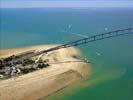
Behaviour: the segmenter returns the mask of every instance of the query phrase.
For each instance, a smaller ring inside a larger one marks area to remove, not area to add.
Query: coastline
[[[50,67],[42,69],[43,70],[38,70],[34,72],[23,75],[5,80],[0,81],[0,99],[9,100],[13,100],[11,99],[18,100],[35,100],[41,97],[45,97],[49,96],[58,91],[81,79],[91,73],[90,64],[88,64],[84,62],[68,62],[70,63],[51,64]],[[50,59],[51,62],[58,61],[75,61],[79,60],[73,57],[75,56],[79,56],[80,55],[80,51],[78,49],[74,48],[71,47],[71,48],[60,49],[60,50],[55,51],[47,56],[47,60],[48,59]],[[0,58],[2,57],[6,57],[11,55],[29,51],[32,50],[40,51],[51,47],[55,46],[57,45],[37,45],[39,46],[34,46],[21,48],[9,49],[4,49],[0,50]],[[45,59],[46,58],[44,55],[43,59]]]

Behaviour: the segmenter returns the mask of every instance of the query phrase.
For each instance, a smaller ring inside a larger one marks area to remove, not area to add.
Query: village
[[[31,58],[29,57],[28,59],[28,57],[24,59],[19,59],[23,56],[25,55],[23,54],[19,56],[17,56],[13,55],[9,57],[5,58],[1,58],[0,61],[0,79],[4,79],[9,78],[15,76],[17,76],[23,74],[29,73],[34,71],[37,70],[48,67],[49,65],[47,61],[43,61],[41,58],[41,56],[40,56],[36,58]]]

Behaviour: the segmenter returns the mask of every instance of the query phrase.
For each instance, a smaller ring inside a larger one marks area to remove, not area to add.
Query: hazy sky
[[[133,7],[133,0],[1,0],[0,3],[1,1],[0,7],[3,8],[27,8],[42,7]]]

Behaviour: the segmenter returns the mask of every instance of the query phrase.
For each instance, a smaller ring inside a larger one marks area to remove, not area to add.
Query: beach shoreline
[[[64,61],[65,62],[72,61],[68,63],[52,64],[47,68],[45,68],[40,70],[16,77],[0,81],[0,99],[5,100],[35,100],[41,97],[45,97],[49,96],[58,91],[81,79],[91,74],[91,70],[90,65],[89,63],[81,62],[72,62],[80,59],[74,58],[74,56],[80,56],[80,50],[76,48],[70,47],[71,48],[66,48],[58,50],[55,51],[47,56],[41,57],[44,59],[50,59],[51,62],[55,62]],[[26,47],[22,48],[8,49],[4,49],[0,50],[0,58],[7,57],[13,55],[20,54],[18,53],[26,52],[32,50],[39,51],[53,47],[58,46],[56,45],[38,45],[36,46]]]

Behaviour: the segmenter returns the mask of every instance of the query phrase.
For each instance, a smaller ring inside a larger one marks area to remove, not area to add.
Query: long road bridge
[[[110,38],[116,37],[129,34],[133,34],[133,27],[130,28],[122,29],[109,32],[96,35],[88,37],[75,41],[69,42],[65,44],[54,47],[44,50],[41,51],[36,53],[33,52],[25,55],[26,56],[22,56],[21,58],[15,60],[15,61],[22,60],[23,59],[32,57],[37,56],[41,54],[42,54],[54,51],[59,49],[66,48],[74,46],[82,45],[87,43],[96,41],[105,39]]]
[[[130,28],[122,29],[109,32],[96,35],[88,37],[75,41],[69,42],[65,44],[61,45],[51,48],[50,48],[46,50],[44,50],[36,54],[37,55],[44,53],[46,53],[60,49],[65,48],[71,47],[74,46],[82,45],[87,43],[92,42],[99,40],[101,40],[109,38],[116,37],[129,34],[133,34],[133,27]]]

